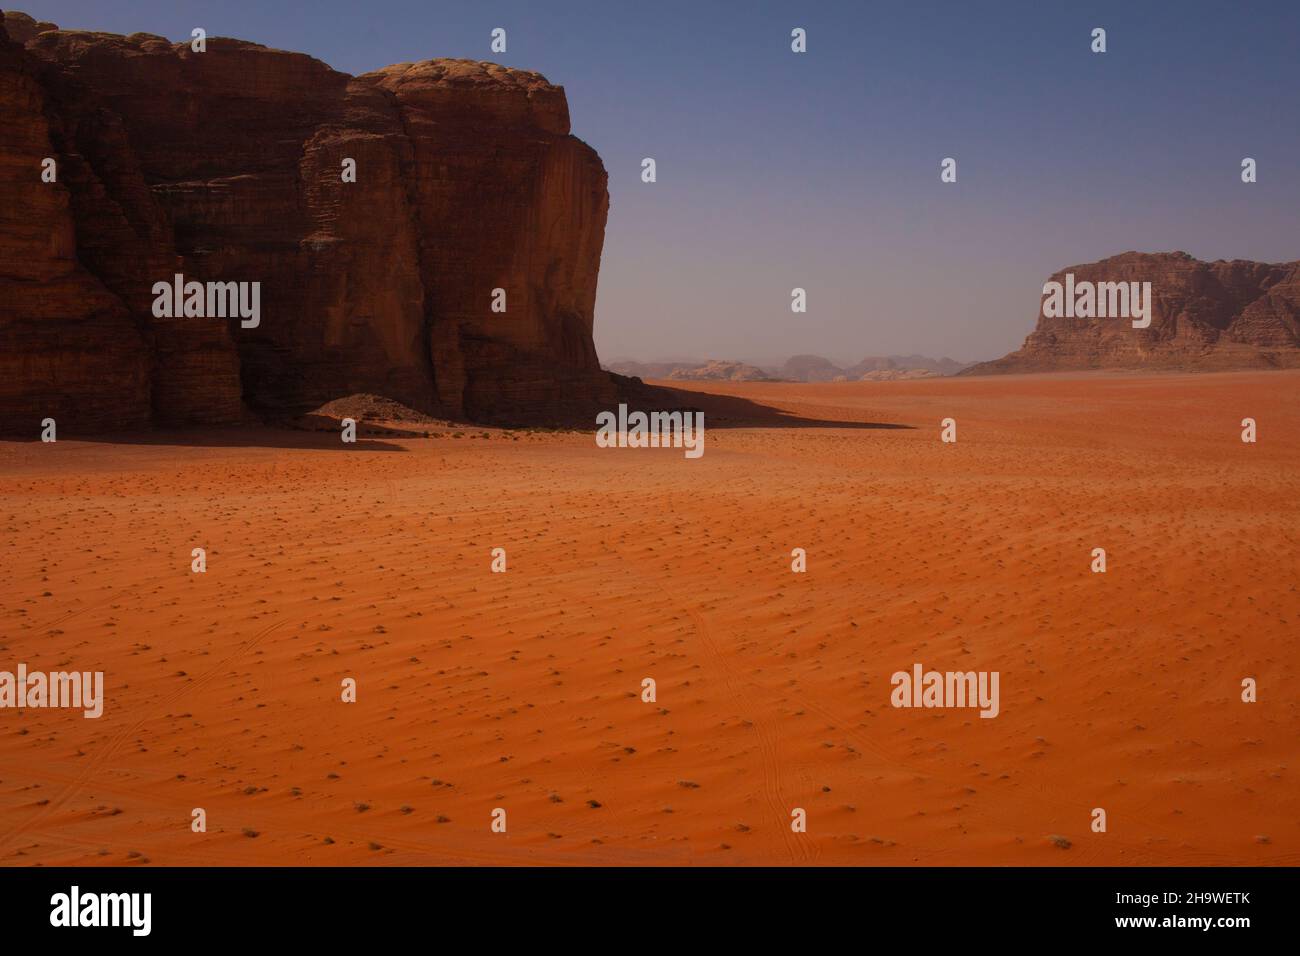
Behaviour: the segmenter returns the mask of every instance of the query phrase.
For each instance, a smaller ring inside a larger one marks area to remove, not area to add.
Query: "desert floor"
[[[144,434],[115,441],[0,442],[0,670],[103,670],[107,701],[98,721],[67,710],[0,710],[0,864],[1300,864],[1300,592],[1300,372],[1195,375],[1073,375],[835,384],[693,384],[708,427],[704,457],[689,461],[676,449],[597,449],[591,434],[461,429],[461,436],[370,439],[345,447],[335,434],[268,430]],[[891,708],[889,675],[919,662],[936,670],[998,670],[1002,713]],[[957,419],[957,444],[938,440],[943,417]],[[1258,420],[1258,444],[1239,440],[1245,416]],[[207,548],[207,573],[190,573],[193,547]],[[507,549],[508,572],[491,573],[491,548]],[[1092,548],[1108,551],[1108,572],[1091,573]],[[808,573],[791,573],[794,547],[807,549]],[[1244,677],[1258,681],[1258,703],[1241,702]],[[791,832],[791,809],[806,809],[807,833]],[[507,810],[507,833],[490,831],[493,808]],[[191,832],[192,809],[206,810],[207,833]],[[345,677],[357,680],[357,702],[340,700]],[[644,677],[657,681],[657,702],[641,701]],[[1089,828],[1096,807],[1107,811],[1107,833]]]

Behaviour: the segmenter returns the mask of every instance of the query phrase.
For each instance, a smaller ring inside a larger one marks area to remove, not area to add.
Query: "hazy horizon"
[[[920,353],[879,353],[867,352],[852,358],[810,351],[775,357],[760,357],[729,355],[684,356],[670,355],[666,357],[653,356],[649,358],[618,354],[600,357],[602,366],[632,362],[643,364],[687,364],[720,361],[736,362],[764,368],[779,368],[789,360],[800,355],[806,355],[824,358],[841,368],[851,366],[869,357],[873,358],[896,357],[914,355],[935,360],[949,359],[964,364],[974,364],[969,360],[949,355],[924,355]]]
[[[10,7],[69,28],[154,33],[182,41],[193,27],[314,56],[353,75],[398,62],[444,57],[484,59],[540,72],[567,92],[574,134],[594,146],[608,168],[611,207],[596,304],[594,341],[604,361],[672,354],[712,358],[918,354],[978,362],[1016,350],[1032,327],[1043,280],[1058,269],[1128,251],[1186,251],[1198,259],[1300,260],[1300,188],[1293,168],[1300,144],[1289,96],[1300,84],[1294,38],[1300,30],[1300,6],[1187,2],[1173,16],[1156,6],[1012,2],[987,10],[949,2],[871,12],[851,3],[800,4],[560,3],[319,2],[307,5],[146,0],[118,10],[85,0],[30,0]],[[1259,182],[1242,185],[1239,164],[1246,155],[1258,160]],[[938,165],[945,156],[958,159],[958,182],[941,184]],[[507,29],[508,52],[492,55],[488,35],[495,26]],[[807,289],[808,313],[790,312],[790,289]],[[807,29],[808,53],[791,53],[790,30]],[[1107,29],[1107,53],[1089,51],[1091,29]],[[656,158],[658,182],[641,183],[641,159]]]

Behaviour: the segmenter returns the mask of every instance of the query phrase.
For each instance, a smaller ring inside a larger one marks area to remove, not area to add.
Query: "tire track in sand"
[[[788,826],[789,810],[782,796],[780,784],[781,764],[775,741],[764,722],[757,717],[758,710],[745,688],[743,679],[738,678],[717,647],[701,614],[693,608],[686,607],[706,651],[718,669],[729,692],[751,716],[747,718],[757,733],[763,765],[763,792],[773,819],[779,826],[791,863],[810,860],[811,855],[805,841],[798,839]]]
[[[30,830],[44,818],[64,808],[106,764],[128,739],[153,718],[141,717],[116,733],[98,752],[87,765],[56,797],[0,837],[0,849],[7,847],[12,841]],[[253,648],[265,637],[282,625],[284,621],[276,621],[260,630],[203,674],[165,694],[155,702],[158,708],[166,708],[182,699],[194,690],[209,683],[232,663]]]

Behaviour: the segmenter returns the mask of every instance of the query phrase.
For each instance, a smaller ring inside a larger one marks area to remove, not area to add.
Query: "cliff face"
[[[605,170],[595,151],[569,134],[569,114],[563,91],[536,74],[470,61],[444,60],[395,65],[357,78],[393,100],[412,150],[404,171],[420,241],[419,272],[424,287],[435,290],[435,320],[431,327],[435,385],[444,404],[460,400],[472,416],[493,418],[531,401],[565,404],[565,394],[591,392],[593,377],[602,379],[592,337],[596,284],[608,207]],[[505,313],[490,310],[494,289],[505,290]]]
[[[1204,263],[1183,253],[1153,254],[1130,252],[1095,263],[1070,267],[1053,275],[1049,281],[1064,283],[1067,272],[1074,275],[1074,282],[1151,282],[1151,326],[1133,329],[1130,318],[1087,319],[1043,316],[1041,306],[1037,326],[1019,350],[1000,359],[974,366],[962,374],[1072,370],[1099,368],[1152,368],[1212,369],[1300,367],[1300,262],[1268,264],[1238,260]]]
[[[21,15],[5,14],[6,26],[24,45],[0,37],[0,111],[19,141],[0,158],[0,180],[8,198],[0,217],[0,344],[4,345],[0,398],[31,430],[30,415],[50,415],[76,429],[233,422],[252,412],[300,412],[353,392],[378,393],[426,412],[483,419],[531,420],[555,417],[612,398],[614,384],[598,367],[591,335],[597,274],[608,205],[605,171],[594,151],[570,135],[564,92],[536,74],[466,61],[435,60],[351,78],[307,56],[211,37],[203,53],[150,35],[122,36],[44,29]],[[260,283],[260,324],[243,328],[238,318],[155,318],[153,285],[178,273],[187,280]],[[48,155],[59,163],[56,183],[41,182],[41,160]],[[506,312],[492,311],[495,288],[505,289]],[[342,179],[346,159],[355,160],[355,183]]]
[[[149,421],[149,349],[137,320],[121,300],[78,260],[74,202],[67,186],[45,187],[40,182],[41,159],[56,154],[52,142],[57,133],[47,118],[48,101],[33,64],[19,49],[0,35],[0,130],[4,130],[4,149],[0,150],[0,321],[0,419],[6,427],[36,433],[43,418],[78,422],[89,428],[136,427]]]

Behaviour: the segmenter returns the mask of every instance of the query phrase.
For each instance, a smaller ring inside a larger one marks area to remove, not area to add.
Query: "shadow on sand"
[[[892,423],[836,420],[804,417],[745,398],[644,383],[637,379],[623,379],[620,383],[623,400],[632,408],[644,410],[657,409],[703,411],[706,428],[783,428],[866,429],[915,429],[913,425]]]
[[[374,425],[361,421],[355,443],[342,443],[337,427],[291,427],[286,424],[252,422],[242,425],[87,434],[61,429],[61,439],[109,444],[234,448],[271,448],[350,452],[403,452],[407,449],[394,442],[489,427],[516,430],[547,430],[595,432],[595,415],[610,408],[593,406],[589,411],[551,419],[475,421]],[[777,429],[806,428],[862,430],[887,429],[914,429],[914,425],[805,417],[745,398],[644,383],[640,380],[618,377],[619,402],[625,402],[631,410],[703,411],[706,429],[767,428]]]

